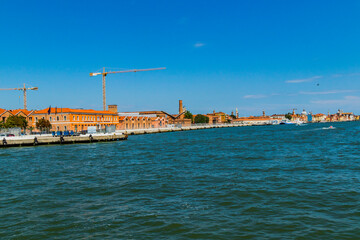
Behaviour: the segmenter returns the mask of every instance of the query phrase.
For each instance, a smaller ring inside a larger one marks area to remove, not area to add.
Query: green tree
[[[286,115],[285,113],[285,118],[286,118],[290,120],[292,119],[292,114],[291,113],[287,113]]]
[[[232,114],[229,116],[233,119],[236,119],[236,116]]]
[[[37,123],[36,121],[36,128],[40,130],[41,131],[47,130],[47,131],[51,129],[52,127],[50,121],[45,119],[39,119]]]
[[[194,119],[194,123],[209,123],[209,117],[199,114],[197,115],[196,115]]]
[[[5,126],[7,128],[13,128],[18,127],[24,129],[26,129],[28,125],[28,122],[25,117],[21,116],[10,116],[6,119]]]
[[[193,115],[190,111],[186,111],[184,115],[184,118],[187,119],[191,119],[193,123]]]

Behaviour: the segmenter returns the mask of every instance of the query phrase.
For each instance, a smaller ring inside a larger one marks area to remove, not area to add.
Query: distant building
[[[342,112],[340,116],[340,121],[354,121],[356,119],[354,114],[351,112]]]
[[[267,116],[252,116],[248,117],[241,117],[234,120],[233,119],[233,123],[238,124],[242,123],[243,124],[260,125],[265,125],[272,124],[273,120],[271,117]]]
[[[179,110],[177,115],[168,115],[169,117],[169,124],[171,124],[183,126],[191,126],[192,121],[193,120],[184,118],[185,112],[186,114],[186,110],[183,106],[183,104],[182,100],[179,100]]]
[[[7,118],[11,116],[21,116],[25,118],[28,122],[30,122],[32,121],[32,117],[31,116],[34,111],[31,110],[31,111],[23,109],[10,110],[0,109],[0,121],[5,122],[6,122]]]
[[[2,122],[6,122],[6,119],[12,114],[7,111],[8,110],[2,109],[0,108],[0,121]]]
[[[265,111],[262,111],[262,116],[257,116],[243,117],[237,118],[232,121],[232,123],[237,124],[243,124],[260,125],[266,125],[271,124],[275,121],[279,121],[279,119],[275,119],[269,116],[266,116]]]
[[[29,126],[36,128],[36,122],[40,119],[44,119],[49,120],[52,126],[52,131],[62,131],[71,130],[76,132],[79,131],[87,130],[89,126],[94,126],[98,129],[102,129],[108,126],[116,126],[118,123],[118,115],[111,111],[100,111],[89,109],[82,109],[60,108],[48,108],[32,112],[32,122],[29,121]]]
[[[183,107],[182,100],[179,100],[179,114],[170,114],[164,111],[146,111],[132,112],[118,113],[119,117],[119,125],[117,129],[135,129],[152,128],[156,128],[165,127],[170,124],[172,125],[191,126],[191,119],[185,119],[184,116],[186,109]]]
[[[313,117],[312,122],[325,122],[327,117],[325,114],[319,113],[311,116]]]
[[[340,108],[336,114],[330,114],[326,117],[326,121],[332,122],[341,121],[353,121],[357,120],[357,118],[352,112],[348,112],[344,113]]]
[[[137,129],[144,129],[151,128],[152,126],[152,121],[151,117],[145,116],[119,116],[119,125],[118,123],[117,128],[118,130]]]
[[[151,111],[139,112],[142,113],[150,114],[155,113],[157,117],[162,117],[166,118],[168,124],[180,126],[190,126],[193,120],[184,118],[185,112],[186,114],[186,110],[183,106],[183,104],[182,100],[179,100],[179,109],[178,114],[170,114],[164,111]]]
[[[271,115],[271,118],[275,120],[279,120],[282,121],[286,120],[285,114],[275,114]]]
[[[137,112],[132,112],[134,113],[119,113],[119,125],[118,123],[117,128],[118,130],[139,129],[158,128],[162,127],[166,127],[167,123],[167,119],[164,117],[159,117],[155,115],[141,115],[141,114]]]
[[[230,116],[223,112],[215,112],[215,110],[214,109],[213,113],[209,113],[204,116],[207,116],[209,119],[209,123],[212,124],[226,123],[229,122],[228,120],[232,121],[231,120]]]

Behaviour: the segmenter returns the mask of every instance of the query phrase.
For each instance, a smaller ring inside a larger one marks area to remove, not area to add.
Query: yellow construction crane
[[[93,76],[102,75],[102,79],[103,97],[103,110],[106,111],[106,82],[105,77],[106,79],[107,74],[121,73],[134,72],[151,71],[158,70],[162,70],[167,69],[163,67],[161,68],[140,69],[136,69],[120,71],[105,71],[105,66],[103,69],[103,72],[100,72],[90,73],[90,76]]]
[[[38,90],[38,87],[28,87],[28,89],[25,85],[25,84],[24,82],[24,87],[22,88],[14,88],[4,89],[0,89],[1,90],[18,90],[23,91],[24,99],[24,109],[27,110],[27,90]]]

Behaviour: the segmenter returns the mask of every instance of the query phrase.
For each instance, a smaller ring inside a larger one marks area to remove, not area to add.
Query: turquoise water
[[[315,124],[303,126],[270,126],[215,129],[132,136],[127,141],[104,143],[0,149],[0,239],[238,239],[242,238],[249,239],[360,239],[360,122],[332,124],[336,129],[322,129],[330,124]]]

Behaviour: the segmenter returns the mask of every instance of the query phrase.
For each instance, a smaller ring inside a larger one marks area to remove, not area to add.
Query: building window
[[[59,121],[59,116],[56,117],[57,121]]]
[[[77,116],[77,121],[79,121],[79,116]]]
[[[64,126],[64,130],[66,131],[67,130],[67,126]]]
[[[64,115],[64,121],[68,120],[67,119],[66,115],[65,117]]]
[[[35,117],[35,122],[38,122],[38,117]],[[3,119],[4,119],[4,118],[3,117]]]
[[[52,117],[49,117],[50,123],[52,121]]]

